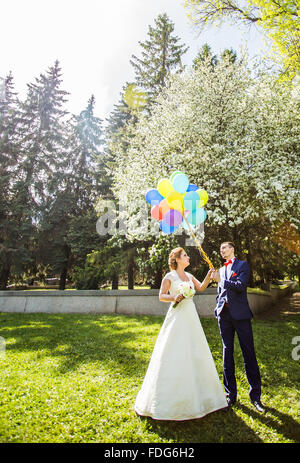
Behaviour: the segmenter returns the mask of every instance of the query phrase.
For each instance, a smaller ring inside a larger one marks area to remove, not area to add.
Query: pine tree
[[[119,103],[114,105],[114,107],[109,116],[106,120],[107,122],[107,127],[105,133],[107,139],[111,139],[128,123],[135,120],[136,118],[135,114],[129,106],[124,99],[124,96],[127,89],[132,83],[126,83],[123,87],[120,94],[120,98]]]
[[[220,55],[219,59],[217,55],[213,54],[212,48],[209,44],[205,43],[201,48],[196,57],[193,61],[193,68],[196,69],[200,67],[203,63],[207,61],[213,71],[217,65],[224,60],[228,60],[229,63],[235,63],[237,59],[237,54],[232,48],[228,49],[224,49]]]
[[[61,70],[57,60],[54,65],[45,73],[36,78],[34,83],[28,84],[28,92],[26,100],[22,105],[22,122],[21,126],[22,144],[22,161],[19,165],[25,182],[24,201],[31,210],[32,221],[36,223],[38,230],[37,243],[37,252],[43,263],[51,265],[54,272],[60,272],[62,282],[65,278],[65,270],[68,266],[70,250],[65,241],[66,225],[73,206],[73,197],[68,181],[73,175],[70,155],[69,138],[67,119],[68,113],[64,108],[67,92],[61,89]]]
[[[113,199],[114,197],[111,187],[112,187],[112,175],[114,168],[114,156],[111,149],[111,145],[117,141],[122,142],[126,133],[127,129],[130,124],[135,124],[138,120],[138,110],[135,110],[128,105],[124,97],[126,91],[132,83],[126,82],[120,94],[120,98],[119,103],[114,105],[114,107],[109,116],[106,120],[107,124],[105,131],[105,139],[104,152],[98,156],[98,175],[102,180],[101,184],[102,186],[100,194],[102,199]]]
[[[61,79],[61,70],[57,60],[54,66],[49,69],[46,74],[40,74],[40,77],[35,79],[35,83],[28,84],[28,92],[26,100],[22,105],[22,123],[21,127],[22,135],[22,141],[23,161],[19,167],[24,171],[29,195],[35,207],[33,211],[39,213],[39,209],[43,210],[44,207],[49,208],[51,203],[51,180],[56,172],[67,167],[67,147],[66,124],[66,117],[68,113],[62,107],[66,101],[65,97],[68,93],[60,89]]]
[[[0,97],[0,289],[5,290],[13,267],[18,256],[24,256],[20,249],[23,245],[22,234],[24,223],[25,208],[21,196],[21,192],[22,188],[18,189],[23,180],[18,175],[18,164],[20,160],[20,152],[19,139],[17,133],[19,117],[18,99],[14,89],[13,77],[11,73],[1,82]]]
[[[193,68],[196,69],[201,65],[204,61],[209,60],[212,70],[216,66],[218,62],[217,55],[214,55],[210,46],[206,42],[202,47],[193,61]]]
[[[229,62],[230,63],[235,63],[237,59],[237,54],[231,47],[230,49],[226,49],[222,52],[221,56],[221,60],[223,60],[227,59]]]
[[[93,94],[88,102],[86,109],[80,112],[79,116],[74,116],[72,121],[73,127],[72,131],[73,133],[71,143],[74,147],[72,150],[72,162],[74,173],[74,191],[76,210],[76,214],[80,211],[84,212],[91,209],[100,191],[103,180],[98,174],[97,169],[97,161],[101,147],[104,143],[103,136],[102,120],[94,115],[95,98]]]
[[[174,24],[171,22],[166,13],[155,18],[155,27],[149,26],[148,36],[150,38],[144,42],[138,42],[142,48],[142,58],[138,58],[134,54],[130,62],[134,68],[135,72],[135,82],[147,93],[151,102],[155,97],[166,85],[167,79],[171,72],[177,73],[182,71],[183,67],[181,59],[183,55],[188,49],[185,45],[179,44],[180,39],[172,34],[174,30]]]

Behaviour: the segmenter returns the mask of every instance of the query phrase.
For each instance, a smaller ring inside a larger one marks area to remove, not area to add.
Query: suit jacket
[[[229,311],[231,316],[236,320],[249,319],[253,317],[247,298],[247,289],[250,273],[250,268],[248,262],[235,259],[227,276],[227,280],[225,277],[225,265],[220,270],[221,281],[218,285],[217,304],[214,312],[216,317],[220,314],[223,309],[227,297]],[[222,286],[222,278],[224,283]]]

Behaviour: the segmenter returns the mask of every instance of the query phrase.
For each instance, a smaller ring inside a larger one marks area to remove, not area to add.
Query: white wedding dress
[[[142,386],[137,395],[134,408],[138,415],[149,416],[158,420],[185,420],[199,418],[217,410],[227,407],[227,401],[199,318],[193,299],[184,299],[174,309],[171,303],[158,336]],[[170,294],[174,296],[179,294],[178,286],[182,281],[174,269],[163,277],[171,280]],[[190,281],[193,276],[185,271]]]

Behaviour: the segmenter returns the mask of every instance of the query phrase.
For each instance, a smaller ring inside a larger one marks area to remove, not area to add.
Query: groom
[[[243,355],[246,373],[250,387],[249,393],[251,402],[260,413],[266,411],[260,401],[261,391],[261,381],[259,369],[256,358],[254,347],[251,319],[253,315],[250,309],[247,297],[247,287],[250,273],[250,269],[247,262],[238,260],[234,255],[234,245],[230,242],[223,242],[220,247],[220,254],[226,261],[223,267],[219,271],[214,271],[211,276],[218,283],[217,304],[215,310],[215,316],[217,317],[223,344],[223,382],[227,397],[227,401],[229,406],[233,405],[236,401],[237,393],[237,388],[235,375],[234,352],[234,336],[236,331]]]

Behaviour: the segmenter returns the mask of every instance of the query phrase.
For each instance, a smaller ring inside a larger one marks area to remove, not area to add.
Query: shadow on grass
[[[241,418],[236,415],[234,409],[226,409],[217,411],[199,419],[180,421],[169,421],[155,420],[149,417],[139,417],[140,420],[145,423],[148,432],[156,432],[161,438],[171,440],[180,443],[234,443],[238,442],[257,443],[262,443],[263,441]]]
[[[259,421],[265,425],[269,428],[273,429],[276,433],[281,434],[284,438],[294,441],[292,442],[300,443],[300,427],[299,423],[290,416],[280,411],[266,405],[266,413],[264,414],[258,412],[253,408],[249,408],[243,404],[239,404],[239,408],[243,410],[247,415]]]
[[[262,393],[264,388],[285,387],[290,387],[294,388],[296,384],[300,381],[300,371],[292,357],[292,351],[294,347],[292,342],[294,337],[299,334],[300,324],[298,320],[291,319],[284,321],[257,321],[253,323],[253,328],[255,348],[261,371],[262,381]]]
[[[7,345],[6,350],[24,352],[48,350],[52,356],[62,359],[59,372],[66,373],[84,362],[98,362],[108,364],[118,369],[119,373],[140,378],[145,374],[158,333],[164,318],[163,316],[157,316],[89,314],[16,314],[0,313],[0,335],[6,338],[14,338],[15,342]],[[272,322],[254,321],[253,326],[254,336],[257,355],[261,368],[263,386],[267,387],[281,384],[294,386],[295,382],[299,377],[299,369],[295,369],[295,363],[291,356],[293,337],[298,333],[299,325],[296,321],[282,322]],[[221,367],[222,359],[222,344],[216,320],[204,319],[201,322],[215,360]],[[236,339],[235,357],[236,361],[237,376],[244,373],[244,367],[240,348]]]
[[[34,352],[60,359],[60,364],[57,369],[58,373],[64,374],[90,362],[105,366],[127,378],[133,378],[141,384],[149,362],[154,344],[164,317],[93,314],[15,314],[0,313],[0,335],[6,339],[13,338],[15,343],[8,343],[6,347],[7,352]],[[145,424],[147,431],[157,433],[161,438],[177,442],[255,442],[264,442],[248,424],[233,409],[226,411],[220,410],[200,419],[179,422],[154,420],[150,418],[140,418]],[[291,340],[298,333],[299,325],[296,321],[276,322],[256,321],[253,325],[255,342],[258,358],[261,368],[264,388],[269,388],[269,392],[291,385],[295,389],[296,380],[299,376],[299,371],[291,356],[292,345]],[[262,423],[288,439],[299,441],[299,425],[292,417],[269,407],[265,416],[252,409],[240,404],[240,408],[250,417]],[[219,366],[221,365],[222,345],[216,320],[206,319],[201,322],[212,352]],[[237,374],[244,376],[244,367],[239,345],[235,353]]]
[[[2,314],[0,316],[0,335],[5,338],[14,338],[15,342],[6,346],[6,351],[31,352],[49,350],[52,357],[59,357],[62,361],[59,369],[59,373],[66,373],[71,370],[75,370],[78,365],[87,362],[98,362],[112,365],[116,367],[119,373],[130,376],[145,364],[145,357],[149,358],[148,350],[143,347],[144,338],[152,334],[155,341],[161,321],[161,317],[131,316],[88,314],[84,315],[72,314]]]

